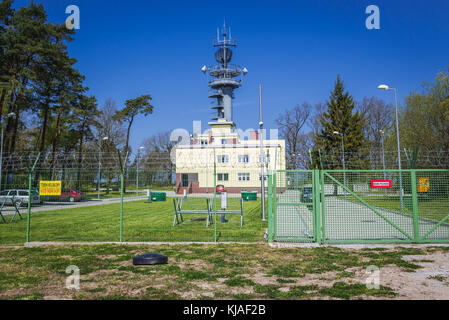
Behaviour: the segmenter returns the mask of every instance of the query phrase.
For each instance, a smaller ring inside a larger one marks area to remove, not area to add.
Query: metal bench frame
[[[13,216],[10,221],[10,223],[14,221],[15,217],[18,215],[22,221],[23,218],[21,214],[19,209],[21,206],[24,200],[20,199],[20,198],[16,200],[14,196],[11,198],[4,198],[1,205],[0,210],[0,216],[3,222],[7,224],[7,222],[3,214],[3,212],[15,212]],[[5,204],[6,204],[8,200],[10,200],[13,207],[14,208],[9,209],[5,208]]]
[[[173,225],[180,224],[184,222],[182,214],[207,214],[206,224],[206,228],[212,224],[212,214],[216,212],[212,208],[212,202],[210,199],[206,199],[207,210],[182,210],[182,206],[183,198],[177,198],[173,200],[175,210],[175,214],[174,218]],[[240,210],[225,210],[221,209],[216,211],[217,214],[236,214],[241,216],[240,226],[243,227],[243,213],[244,209],[243,202],[243,198],[240,198]]]

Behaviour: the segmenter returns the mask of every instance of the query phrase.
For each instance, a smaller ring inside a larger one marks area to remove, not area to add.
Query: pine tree
[[[315,138],[314,163],[323,165],[324,169],[343,169],[342,152],[342,136],[334,133],[336,131],[343,135],[345,158],[345,165],[346,169],[359,169],[364,167],[369,143],[364,134],[364,117],[357,112],[354,112],[355,103],[352,97],[347,91],[345,92],[344,84],[339,74],[334,88],[327,103],[327,111],[324,112],[320,120],[322,127],[321,131],[316,134]],[[319,159],[321,153],[321,161]]]

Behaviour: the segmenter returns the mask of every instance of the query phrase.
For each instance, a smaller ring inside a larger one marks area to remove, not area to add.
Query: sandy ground
[[[409,261],[424,267],[413,272],[406,272],[402,271],[397,267],[389,267],[381,268],[380,273],[380,284],[391,287],[398,295],[397,299],[424,299],[428,300],[443,299],[449,299],[449,253],[439,253],[417,256],[407,256],[403,257],[404,260]]]

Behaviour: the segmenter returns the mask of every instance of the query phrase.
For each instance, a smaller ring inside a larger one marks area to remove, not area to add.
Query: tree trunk
[[[0,96],[0,123],[2,120],[3,111],[4,107],[4,103],[6,102],[6,92],[7,92],[6,88],[2,88]]]
[[[44,112],[42,128],[41,139],[39,149],[40,152],[43,152],[45,147],[45,139],[47,128],[48,123],[49,105],[50,101],[50,97],[47,97],[44,107]]]
[[[125,156],[126,158],[126,153],[128,153],[129,149],[129,139],[131,127],[133,122],[133,118],[131,118],[127,131],[126,143],[125,148]],[[126,162],[123,163],[124,169],[124,176],[123,191],[125,194],[126,190],[126,185],[127,167]]]
[[[80,138],[78,156],[77,177],[77,181],[76,185],[77,187],[77,191],[80,192],[80,179],[81,171],[82,155],[82,151],[84,136],[84,132],[85,124],[83,121],[82,128],[80,134]]]
[[[60,120],[62,111],[62,100],[60,97],[60,104],[58,110],[56,125],[55,132],[55,136],[52,143],[52,177],[54,177],[56,168],[56,151],[59,138],[60,134],[60,130],[59,128],[60,124]]]

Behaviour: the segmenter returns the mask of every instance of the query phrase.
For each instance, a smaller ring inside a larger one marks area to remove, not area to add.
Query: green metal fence
[[[406,243],[449,242],[449,170],[310,170],[298,171],[286,170],[270,172],[267,180],[268,194],[267,202],[268,222],[262,221],[260,198],[255,201],[243,201],[239,193],[226,198],[227,215],[221,214],[222,198],[217,193],[189,195],[186,199],[169,191],[166,201],[149,202],[146,196],[136,197],[126,170],[122,167],[118,177],[118,198],[87,198],[79,202],[43,200],[43,204],[27,204],[19,209],[21,216],[17,215],[12,219],[15,209],[11,206],[3,206],[5,220],[0,217],[0,244],[15,244],[27,241],[92,241],[96,242],[113,241],[169,241],[236,242],[263,241],[265,231],[268,227],[268,241],[281,241],[331,243],[352,243],[375,242]],[[31,166],[29,172],[14,175],[8,187],[27,190],[32,194],[42,180],[52,180],[50,175]],[[90,170],[66,170],[63,181],[63,187],[79,184],[91,189],[95,181],[91,179],[76,182],[75,177],[90,176]],[[181,216],[175,215],[178,208],[185,213]],[[243,205],[243,217],[238,214]],[[182,199],[181,208],[176,204]],[[125,182],[129,187],[125,193]],[[229,171],[232,175],[238,172]]]
[[[275,171],[270,176],[269,198],[271,203],[269,207],[270,218],[269,239],[273,241],[288,241],[328,243],[398,242],[416,243],[431,242],[449,242],[449,170],[328,170],[316,171]]]
[[[33,196],[39,194],[40,181],[61,181],[62,190],[72,189],[83,194],[83,197],[73,196],[40,196],[41,203],[33,203],[17,208],[21,215],[12,220],[14,209],[9,202],[0,211],[4,218],[0,217],[0,244],[22,244],[26,242],[153,242],[157,241],[168,242],[247,242],[264,241],[264,233],[267,227],[267,222],[261,220],[261,205],[260,198],[255,201],[243,201],[240,193],[229,194],[223,199],[212,186],[206,193],[188,194],[186,198],[181,194],[175,194],[175,187],[156,190],[166,193],[165,201],[150,201],[145,192],[154,186],[146,184],[142,177],[154,175],[154,172],[139,171],[139,185],[137,185],[137,175],[129,167],[125,169],[126,157],[122,155],[122,161],[115,170],[102,170],[103,179],[98,183],[98,170],[89,168],[69,168],[53,170],[32,165],[40,162],[35,158],[28,171],[10,174],[3,184],[3,192],[7,193],[12,190],[30,191]],[[215,185],[222,183],[218,177],[219,170],[213,169],[211,176]],[[238,171],[227,168],[228,175],[238,176]]]

